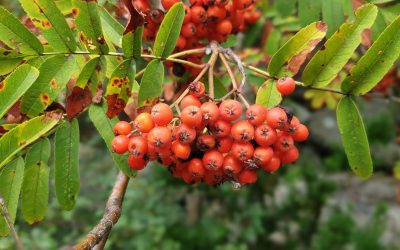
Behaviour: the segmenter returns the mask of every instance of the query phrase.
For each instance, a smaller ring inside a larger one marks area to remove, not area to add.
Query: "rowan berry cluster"
[[[229,34],[241,32],[245,30],[248,25],[256,23],[262,14],[254,8],[255,0],[189,0],[190,5],[185,5],[185,14],[183,24],[178,42],[176,48],[179,51],[201,47],[205,47],[201,43],[202,39],[214,40],[218,42],[225,42]],[[145,14],[146,24],[145,22],[144,39],[148,41],[154,41],[158,29],[164,17],[164,11],[160,9],[153,9],[147,0],[134,0],[134,4],[137,9]],[[161,0],[161,4],[165,10],[169,10],[175,3],[181,2],[181,0]]]
[[[229,181],[242,184],[250,184],[256,182],[259,168],[267,172],[275,172],[284,164],[290,164],[298,159],[299,152],[294,143],[304,141],[308,138],[309,131],[296,117],[290,114],[282,107],[276,107],[269,109],[257,104],[250,106],[244,114],[241,103],[232,99],[215,102],[206,96],[204,84],[200,82],[194,82],[189,85],[189,94],[183,98],[180,104],[182,110],[178,116],[174,117],[172,108],[164,103],[159,103],[152,107],[151,112],[139,114],[132,123],[122,121],[117,123],[114,128],[115,137],[112,142],[112,146],[115,152],[119,154],[129,153],[128,163],[132,169],[143,170],[149,161],[157,161],[168,167],[174,177],[181,178],[187,183],[197,183],[202,181],[210,185],[214,185]],[[244,115],[245,119],[239,120]]]

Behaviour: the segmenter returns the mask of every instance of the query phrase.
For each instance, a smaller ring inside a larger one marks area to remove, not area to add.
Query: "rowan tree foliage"
[[[13,224],[20,205],[23,217],[30,225],[44,220],[49,196],[49,182],[54,181],[55,192],[60,208],[67,210],[73,210],[80,188],[79,163],[79,116],[87,112],[120,172],[110,195],[103,218],[76,248],[85,249],[98,245],[104,246],[112,227],[121,214],[121,208],[128,181],[151,160],[157,160],[170,167],[172,175],[183,179],[190,184],[204,182],[213,185],[228,181],[236,187],[256,182],[258,168],[274,173],[283,163],[291,163],[299,157],[299,151],[293,149],[295,141],[303,141],[307,138],[306,127],[289,111],[279,106],[285,97],[300,88],[308,89],[305,95],[316,108],[324,104],[336,108],[338,126],[343,146],[350,166],[355,175],[365,180],[373,174],[373,167],[367,135],[355,99],[359,96],[368,96],[391,70],[400,56],[400,18],[397,12],[388,12],[384,1],[375,1],[354,7],[344,4],[338,10],[334,0],[320,1],[298,0],[290,4],[277,1],[277,9],[283,12],[296,10],[301,26],[289,29],[290,35],[283,37],[280,30],[268,30],[267,17],[260,14],[268,9],[266,1],[237,0],[227,1],[166,1],[126,0],[104,6],[96,1],[73,0],[69,1],[35,0],[19,0],[29,19],[22,21],[0,6],[0,197],[1,201],[0,236],[7,236],[10,232],[18,240]],[[256,34],[264,29],[267,34],[259,52],[273,55],[267,60],[254,59],[246,50],[237,50],[237,33]],[[255,93],[255,106],[247,100],[242,91],[255,79],[262,82]],[[262,137],[271,127],[277,134],[277,142]],[[382,19],[391,21],[387,27],[378,26]],[[147,140],[156,148],[151,157]],[[54,180],[49,180],[50,167],[54,168]],[[210,121],[215,108],[219,120]],[[300,123],[302,134],[289,134],[298,128]],[[163,156],[165,144],[168,148],[168,159]],[[234,122],[244,113],[247,120]],[[54,157],[54,167],[48,164],[50,157]],[[182,172],[178,167],[187,168],[189,172]],[[178,138],[172,143],[173,134]]]

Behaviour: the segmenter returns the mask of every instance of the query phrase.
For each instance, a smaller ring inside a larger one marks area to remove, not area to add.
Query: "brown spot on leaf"
[[[103,92],[103,86],[100,84],[99,84],[96,91],[95,95],[92,99],[92,102],[95,103],[100,103],[102,98]]]
[[[58,85],[57,86],[57,81],[54,79],[53,78],[50,82],[51,87],[54,89],[56,89]]]
[[[87,38],[86,37],[83,32],[80,32],[79,36],[81,41],[86,43]]]
[[[48,106],[50,102],[50,98],[48,94],[42,93],[39,95],[40,100],[43,105],[47,107]]]
[[[139,13],[139,11],[134,7],[133,2],[132,0],[124,0],[124,3],[129,12],[130,17],[126,27],[125,28],[123,35],[124,33],[124,35],[130,32],[134,33],[137,28],[138,27],[144,25],[144,21],[145,21],[143,14]]]
[[[79,14],[79,10],[77,8],[73,7],[72,10],[72,14],[75,19]]]
[[[49,122],[53,120],[61,120],[63,116],[63,113],[58,111],[51,111],[46,113],[44,118],[43,121],[45,123]]]
[[[6,82],[4,79],[0,84],[0,91],[1,91],[5,88],[6,84]]]
[[[79,87],[74,87],[70,95],[67,99],[66,112],[67,110],[67,116],[69,119],[73,119],[75,117],[92,103],[92,96],[91,92],[87,86],[85,89],[83,89]]]
[[[6,123],[13,124],[20,123],[22,122],[24,118],[22,114],[21,113],[20,107],[21,105],[21,99],[20,99],[8,110],[6,118]]]
[[[3,55],[6,56],[12,52],[9,51],[5,51],[4,50]]]
[[[327,32],[328,28],[328,26],[323,22],[320,21],[316,23],[316,25],[317,29],[318,29],[323,32]]]
[[[120,113],[123,112],[126,105],[125,101],[121,99],[118,98],[118,94],[114,94],[106,97],[107,105],[107,113],[106,113],[109,118],[113,118],[114,117]]]
[[[138,108],[137,113],[150,112],[151,108],[156,104],[159,103],[160,98],[158,97],[154,99],[147,99],[142,106]]]
[[[20,147],[21,146],[23,146],[27,143],[25,142],[27,141],[23,140],[18,143]]]
[[[105,40],[103,36],[102,36],[97,39],[98,43],[103,44],[101,45],[105,44]]]
[[[322,39],[323,38],[319,38],[309,41],[309,42],[306,49],[305,49],[298,54],[292,57],[286,66],[287,70],[293,73],[293,75],[297,74],[300,69],[302,65],[305,61],[307,57],[307,56],[316,46]]]

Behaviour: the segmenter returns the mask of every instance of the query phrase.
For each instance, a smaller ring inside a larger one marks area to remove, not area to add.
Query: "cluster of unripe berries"
[[[174,177],[181,178],[187,183],[196,183],[202,181],[210,185],[220,184],[226,181],[243,184],[250,184],[256,182],[259,169],[269,172],[275,172],[284,164],[290,164],[298,159],[299,152],[295,145],[296,141],[301,142],[308,138],[309,132],[306,126],[300,123],[296,117],[287,113],[284,108],[278,107],[267,109],[257,104],[251,105],[243,115],[242,103],[231,99],[217,103],[211,100],[204,93],[204,83],[196,82],[189,85],[190,94],[184,97],[180,103],[182,111],[179,116],[175,117],[170,106],[164,103],[159,103],[153,106],[150,113],[141,113],[130,123],[123,121],[117,123],[114,128],[115,137],[112,142],[113,150],[120,155],[129,152],[128,163],[132,169],[143,170],[149,161],[157,161],[168,167]],[[245,119],[239,120],[244,115]]]
[[[254,8],[255,0],[190,0],[189,5],[185,5],[185,15],[179,39],[176,46],[177,50],[182,50],[191,49],[199,47],[203,47],[199,41],[203,39],[214,40],[218,42],[224,42],[229,34],[240,32],[245,30],[248,25],[256,23],[262,14]],[[145,22],[144,38],[148,41],[154,41],[158,29],[164,17],[164,10],[152,8],[147,0],[134,0],[134,4],[137,9],[145,14],[146,24]],[[161,0],[162,7],[167,11],[176,3],[181,2],[181,0]]]

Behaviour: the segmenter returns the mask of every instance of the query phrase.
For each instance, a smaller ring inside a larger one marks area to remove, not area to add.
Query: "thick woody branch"
[[[129,180],[130,179],[120,171],[118,174],[114,185],[105,207],[105,212],[102,219],[100,221],[88,234],[81,242],[73,248],[77,250],[92,249],[101,242],[103,247],[104,246],[110,232],[115,223],[117,222],[121,215],[122,205],[124,197]]]

